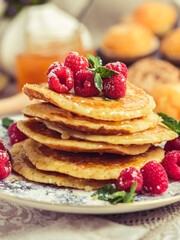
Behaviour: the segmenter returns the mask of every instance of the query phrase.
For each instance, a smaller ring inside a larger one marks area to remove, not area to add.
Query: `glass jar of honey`
[[[56,7],[51,3],[45,4],[42,6],[32,7],[27,10],[25,15],[28,15],[29,20],[24,31],[24,51],[18,54],[16,58],[16,73],[17,83],[19,91],[21,91],[24,84],[29,83],[35,83],[37,84],[45,82],[47,83],[46,73],[50,65],[55,61],[65,62],[64,61],[69,52],[73,51],[77,51],[81,55],[86,56],[88,52],[93,53],[93,50],[89,51],[90,48],[84,47],[84,43],[89,42],[82,38],[82,32],[84,31],[85,27],[75,19],[71,16]],[[42,19],[39,18],[40,15]]]

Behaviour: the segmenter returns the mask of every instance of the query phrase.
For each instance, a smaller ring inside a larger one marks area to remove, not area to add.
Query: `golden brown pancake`
[[[44,122],[48,128],[61,133],[61,138],[66,139],[72,138],[95,142],[112,144],[119,145],[119,144],[124,145],[134,144],[138,145],[147,144],[153,144],[160,143],[164,141],[168,141],[172,140],[177,137],[178,137],[177,133],[169,129],[165,126],[161,124],[162,125],[157,125],[155,128],[146,130],[144,131],[131,134],[115,135],[94,135],[86,134],[82,132],[73,130],[69,128],[62,126],[61,127],[47,121],[44,121]]]
[[[36,169],[31,163],[25,153],[25,151],[23,148],[23,144],[22,142],[20,143],[14,144],[11,150],[12,162],[12,166],[14,171],[21,175],[25,178],[31,181],[34,181],[40,183],[53,184],[58,186],[69,187],[79,189],[84,189],[87,191],[89,191],[93,189],[97,189],[103,186],[108,183],[112,183],[115,181],[98,180],[86,179],[82,179],[73,177],[63,174],[52,172],[47,172]]]
[[[129,166],[134,167],[138,169],[142,168],[148,161],[155,160],[161,162],[164,156],[164,152],[161,148],[157,147],[152,147],[146,152],[142,154],[134,156],[125,156],[109,154],[105,154],[101,155],[94,153],[78,153],[78,154],[60,151],[51,149],[46,146],[36,142],[31,139],[24,140],[23,146],[25,150],[26,154],[33,165],[38,169],[48,171],[54,171],[66,174],[77,178],[94,179],[100,180],[117,179],[121,171],[125,168]]]
[[[123,121],[119,122],[109,121],[100,121],[91,118],[79,116],[57,107],[48,103],[36,103],[38,104],[33,104],[25,107],[22,111],[25,116],[30,117],[36,117],[48,121],[55,122],[57,126],[59,122],[62,125],[68,126],[68,127],[79,131],[98,134],[107,134],[112,135],[110,134],[125,133],[132,133],[142,131],[146,129],[153,128],[155,127],[158,121],[159,117],[154,113],[150,113],[147,117],[130,120]]]
[[[73,94],[60,94],[53,91],[45,87],[40,86],[33,84],[26,84],[23,89],[24,93],[29,96],[30,99],[39,99],[44,100],[53,104],[61,108],[76,114],[80,116],[84,116],[89,117],[95,119],[113,121],[120,121],[132,119],[147,116],[155,107],[155,103],[152,97],[147,94],[141,89],[136,87],[129,83],[127,83],[127,90],[126,95],[121,101],[111,100],[107,101],[100,97],[91,97],[83,98],[85,97],[76,96]]]
[[[132,145],[128,146],[118,145],[114,145],[110,144],[93,142],[76,140],[74,139],[69,140],[65,140],[61,139],[61,134],[57,132],[53,131],[49,129],[40,121],[38,121],[34,119],[28,119],[30,120],[20,121],[18,123],[18,128],[29,137],[33,139],[38,142],[42,143],[51,148],[60,150],[64,151],[77,152],[92,152],[105,153],[103,152],[112,153],[125,155],[134,155],[145,152],[150,146],[150,144],[145,144],[141,146]]]

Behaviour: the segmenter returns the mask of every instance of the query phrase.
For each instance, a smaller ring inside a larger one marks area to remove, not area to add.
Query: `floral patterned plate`
[[[134,203],[124,204],[126,203],[121,203],[116,205],[112,205],[103,201],[97,200],[92,199],[92,192],[86,192],[84,191],[58,187],[50,185],[34,183],[23,179],[16,175],[17,174],[12,173],[9,177],[4,180],[0,180],[0,198],[8,200],[15,203],[27,206],[32,207],[54,211],[63,212],[73,213],[96,214],[111,214],[118,213],[133,212],[157,208],[163,206],[180,201],[180,182],[171,182],[167,191],[163,194],[159,196],[153,196],[137,195],[134,199]],[[0,139],[4,141],[5,145],[10,149],[11,147],[8,136],[7,131],[2,125],[0,120]],[[11,117],[16,121],[23,118],[22,116]]]

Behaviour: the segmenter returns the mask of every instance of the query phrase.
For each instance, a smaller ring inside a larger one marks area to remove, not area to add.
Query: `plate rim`
[[[44,202],[36,200],[29,199],[23,198],[6,193],[2,192],[0,192],[0,199],[8,200],[11,202],[13,202],[23,206],[31,207],[39,209],[42,209],[50,211],[63,212],[67,213],[92,214],[113,214],[124,213],[135,212],[153,209],[160,207],[166,206],[180,201],[180,194],[170,197],[163,199],[151,200],[142,202],[126,203],[119,203],[114,205],[108,203],[104,205],[84,205],[68,204],[48,202]]]

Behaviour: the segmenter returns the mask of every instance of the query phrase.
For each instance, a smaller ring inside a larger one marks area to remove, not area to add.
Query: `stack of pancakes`
[[[120,173],[125,167],[132,166],[138,169],[142,168],[148,161],[154,160],[161,162],[164,156],[164,151],[159,147],[154,147],[155,144],[171,140],[177,137],[177,134],[159,123],[159,117],[153,111],[155,104],[153,98],[142,90],[127,82],[127,92],[125,97],[121,100],[106,100],[100,97],[83,98],[72,93],[66,94],[59,94],[45,87],[31,84],[26,84],[23,89],[25,94],[31,99],[37,99],[44,100],[39,103],[27,106],[22,112],[29,119],[18,122],[18,128],[29,137],[23,142],[15,144],[11,151],[13,162],[13,170],[31,181],[53,184],[60,186],[89,190],[98,188],[107,183],[112,183],[116,181]]]

